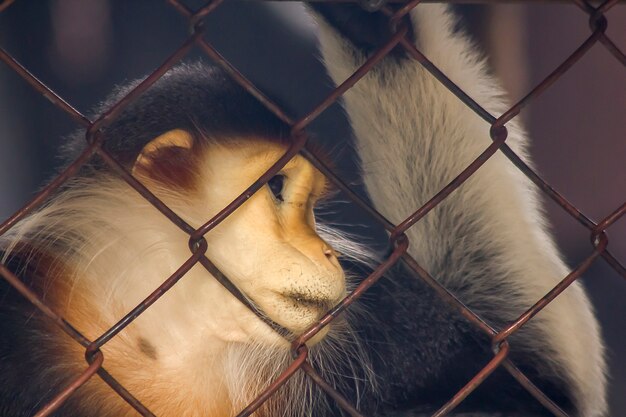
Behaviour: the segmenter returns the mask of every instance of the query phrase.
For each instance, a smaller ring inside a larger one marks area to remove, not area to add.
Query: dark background
[[[87,0],[17,1],[0,15],[0,45],[81,112],[87,112],[116,85],[144,76],[155,68],[183,42],[188,32],[186,22],[170,5],[155,1]],[[532,137],[532,151],[539,173],[593,220],[600,220],[625,202],[626,194],[626,70],[599,43],[569,72],[520,115]],[[317,58],[314,26],[299,3],[240,2],[231,0],[218,8],[206,21],[206,38],[245,75],[288,106],[295,117],[304,114],[323,99],[332,86]],[[513,99],[519,99],[551,71],[590,35],[585,14],[571,4],[534,4],[530,5],[454,6],[464,17],[464,26],[484,52]],[[0,221],[29,201],[35,191],[55,172],[57,150],[66,135],[77,127],[70,118],[31,88],[5,65],[0,63]],[[626,282],[600,259],[582,279],[596,307],[606,340],[611,380],[611,416],[626,416]],[[353,152],[349,142],[349,129],[339,106],[335,105],[316,120],[310,129],[338,156],[341,175],[357,186],[359,181]],[[591,253],[588,232],[551,201],[545,204],[557,241],[570,265],[574,266]],[[341,204],[335,221],[356,225],[350,231],[367,235],[372,242],[381,237],[380,231],[371,231],[363,214],[353,210],[349,204]],[[608,33],[621,49],[626,51],[626,6],[617,6],[608,13]],[[624,217],[609,229],[609,247],[622,263],[626,263],[626,221]],[[187,59],[202,56],[196,50]]]

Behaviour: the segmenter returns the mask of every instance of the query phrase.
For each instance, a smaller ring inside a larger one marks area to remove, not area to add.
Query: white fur
[[[444,259],[448,269],[434,277],[453,291],[464,288],[458,296],[480,314],[496,305],[509,320],[524,312],[567,275],[569,270],[564,264],[547,231],[536,193],[529,180],[498,152],[442,204],[409,230],[410,253],[427,271]],[[345,94],[345,105],[357,138],[357,145],[364,169],[364,181],[375,206],[394,222],[400,222],[423,204],[457,175],[490,144],[489,125],[477,116],[417,63],[386,60]],[[513,339],[513,343],[529,344],[535,351],[546,353],[557,366],[551,372],[564,369],[583,417],[598,417],[606,412],[605,390],[606,386],[603,346],[592,307],[580,283],[576,282],[528,324],[539,333],[537,338]],[[419,49],[468,94],[493,114],[500,115],[507,108],[500,88],[468,41],[453,31],[454,21],[444,5],[420,5],[410,13]],[[363,57],[323,21],[320,21],[322,56],[330,74],[337,84],[346,79],[363,61]],[[526,161],[525,134],[514,119],[506,125],[509,133],[507,143]],[[486,275],[474,265],[471,256],[476,250],[490,257],[500,273]],[[515,294],[494,293],[489,289],[500,281],[514,290]],[[463,235],[463,223],[471,223],[474,236]]]
[[[235,413],[244,408],[292,361],[287,343],[249,311],[202,268],[197,264],[177,284],[104,347],[107,367],[140,400],[149,400],[156,388],[166,390],[171,403],[188,400],[191,404],[182,417],[206,416],[214,401],[226,399],[232,403]],[[6,259],[18,243],[31,243],[41,250],[51,252],[74,271],[67,303],[60,312],[72,323],[80,322],[77,329],[93,340],[115,323],[153,291],[191,255],[187,247],[187,236],[119,178],[102,176],[97,179],[74,179],[67,189],[42,208],[21,222],[0,240]],[[345,321],[334,325],[324,340],[311,348],[310,361],[325,379],[335,385],[353,383],[359,396],[373,389],[373,378],[365,352]],[[265,416],[291,417],[312,415],[313,405],[320,411],[327,400],[305,375],[299,372],[283,389],[281,399],[288,398],[287,404],[272,397],[264,407]],[[206,220],[206,207],[177,194],[168,195],[166,190],[159,190],[159,194],[175,212],[180,213],[196,227]],[[362,259],[366,252],[358,243],[341,241],[338,232],[321,225],[325,237],[351,259]],[[138,337],[147,340],[156,347],[158,359],[148,367],[145,362],[135,365]],[[92,314],[99,325],[80,327],[81,316],[74,316],[75,302],[86,302],[90,305]],[[351,379],[336,369],[347,356],[365,364],[365,368],[355,367],[349,369]],[[225,239],[219,228],[206,235],[210,245]],[[176,412],[163,408],[154,410],[158,415],[175,416]],[[151,381],[148,386],[136,381]],[[209,247],[209,257],[216,251]]]

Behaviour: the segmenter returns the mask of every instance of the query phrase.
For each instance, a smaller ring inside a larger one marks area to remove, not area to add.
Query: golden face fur
[[[334,250],[316,233],[313,209],[318,199],[325,193],[327,186],[325,177],[304,158],[298,155],[289,161],[275,177],[214,229],[205,236],[208,244],[207,256],[270,318],[297,335],[313,324],[328,310],[342,299],[346,294],[345,278]],[[195,180],[182,184],[193,200],[193,206],[201,211],[193,214],[189,220],[196,226],[211,218],[239,195],[285,153],[286,147],[271,141],[249,138],[195,148],[193,139],[186,131],[174,130],[161,135],[145,146],[132,172],[158,193],[159,174],[154,175],[159,168],[159,157],[176,147],[181,152],[193,153],[189,169],[195,171]],[[319,341],[326,331],[322,331],[312,342]]]
[[[345,294],[344,275],[333,249],[319,237],[315,230],[314,206],[326,188],[326,178],[301,156],[294,156],[279,173],[273,192],[270,186],[263,187],[207,236],[209,258],[274,321],[296,333],[300,333],[315,322],[320,316],[343,298]],[[287,150],[278,145],[262,141],[242,141],[228,146],[212,147],[206,151],[206,159],[199,169],[206,173],[206,181],[199,191],[199,197],[207,206],[207,219],[214,215],[242,192]]]

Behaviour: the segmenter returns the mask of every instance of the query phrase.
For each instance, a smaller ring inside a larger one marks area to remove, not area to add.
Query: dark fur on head
[[[104,140],[104,149],[111,153],[117,161],[128,168],[132,165],[143,147],[154,138],[170,130],[183,129],[192,134],[196,140],[210,140],[217,137],[221,141],[231,138],[254,136],[281,143],[288,143],[290,128],[242,87],[235,82],[220,68],[197,62],[180,64],[174,67],[122,111],[121,115],[103,128]],[[127,85],[119,87],[96,108],[95,115],[100,115],[116,104],[142,81],[137,80]],[[74,133],[64,152],[65,159],[72,162],[86,146],[85,129]],[[104,169],[99,159],[91,159],[87,166],[93,169]]]

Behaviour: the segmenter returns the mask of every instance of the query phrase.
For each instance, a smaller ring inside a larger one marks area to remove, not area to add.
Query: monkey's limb
[[[407,231],[410,242],[410,254],[435,278],[497,330],[505,327],[541,298],[567,275],[568,271],[545,227],[536,192],[527,179],[501,153],[496,152],[471,178]],[[447,185],[491,144],[490,125],[475,114],[422,67],[396,48],[394,57],[385,59],[344,95],[345,106],[355,134],[357,146],[364,170],[364,182],[375,206],[396,224],[403,221]],[[594,417],[603,415],[606,409],[603,346],[591,305],[581,285],[576,282],[511,338],[511,358],[556,402],[574,415]],[[444,5],[420,5],[409,14],[410,35],[421,52],[471,97],[493,114],[502,114],[507,108],[497,81],[490,77],[483,61],[465,38],[454,29],[455,21]],[[385,28],[382,12],[369,14],[352,5],[314,4],[321,26],[320,39],[323,59],[333,80],[338,84],[350,76],[382,42],[379,36],[390,36],[392,31]],[[403,368],[396,375],[415,374],[405,382],[414,385],[394,387],[392,398],[383,400],[410,408],[425,401],[418,386],[429,383],[416,375],[429,369],[429,363],[416,352],[438,343],[441,348],[438,361],[453,360],[455,350],[440,343],[455,339],[442,336],[433,324],[429,333],[422,322],[423,338],[415,340],[408,335],[394,339],[395,354],[417,357],[410,365],[391,358],[381,372],[396,366]],[[393,306],[385,312],[396,326],[414,328],[424,313],[420,303],[429,301],[415,297],[402,317]],[[510,392],[522,411],[543,410],[525,397],[517,384],[509,382],[492,387],[495,393]],[[506,143],[519,155],[527,161],[524,133],[514,120],[507,124],[508,136]],[[457,317],[451,333],[465,331]],[[398,291],[387,301],[393,304],[402,291]]]

